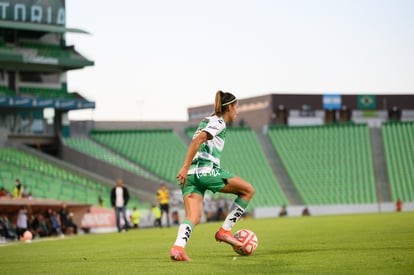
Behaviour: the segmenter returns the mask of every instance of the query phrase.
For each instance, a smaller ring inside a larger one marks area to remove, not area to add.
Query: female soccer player
[[[203,199],[206,189],[213,192],[230,193],[237,195],[237,196],[229,214],[225,219],[220,229],[216,232],[215,237],[216,241],[228,243],[236,249],[241,248],[242,244],[232,236],[231,230],[234,225],[244,213],[248,204],[255,192],[253,187],[246,181],[230,172],[225,170],[220,167],[220,156],[224,147],[226,130],[226,123],[234,122],[238,114],[238,102],[234,94],[218,91],[215,96],[214,113],[203,120],[196,131],[190,144],[182,167],[179,171],[176,177],[180,183],[183,195],[186,217],[179,226],[176,240],[170,252],[171,259],[177,261],[191,261],[184,249],[195,226],[199,224],[203,208]]]

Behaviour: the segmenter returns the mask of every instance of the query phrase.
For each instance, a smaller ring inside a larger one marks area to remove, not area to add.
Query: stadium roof
[[[24,22],[20,22],[10,21],[0,20],[0,28],[5,28],[14,29],[25,30],[34,31],[47,32],[64,33],[69,32],[85,34],[90,34],[90,33],[84,30],[79,29],[75,28],[68,28],[61,26],[42,24]]]

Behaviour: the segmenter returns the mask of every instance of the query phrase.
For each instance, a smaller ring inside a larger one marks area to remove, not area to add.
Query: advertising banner
[[[24,0],[14,1],[8,0],[10,1],[0,1],[0,20],[29,23],[35,23],[53,25],[61,26],[65,26],[65,1],[57,0]]]
[[[9,107],[35,108],[52,108],[64,110],[71,110],[82,109],[95,108],[95,102],[85,101],[87,100],[71,99],[62,99],[40,98],[16,97],[0,96],[0,106]]]
[[[115,215],[113,209],[108,209],[97,207],[91,207],[88,213],[84,214],[84,215],[81,222],[81,227],[84,228],[89,228],[116,227]]]
[[[51,99],[46,99],[37,98],[34,102],[34,106],[43,108],[54,107],[55,103],[55,100]]]

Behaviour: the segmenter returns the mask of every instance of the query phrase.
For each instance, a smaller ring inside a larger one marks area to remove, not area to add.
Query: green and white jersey
[[[194,134],[193,139],[199,134],[203,131],[207,132],[212,138],[203,143],[200,147],[193,160],[189,170],[188,174],[201,174],[210,173],[213,168],[220,168],[220,156],[225,144],[226,124],[223,118],[214,115],[207,117],[201,121],[197,129]]]

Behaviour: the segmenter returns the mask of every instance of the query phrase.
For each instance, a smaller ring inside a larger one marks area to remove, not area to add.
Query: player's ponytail
[[[237,101],[236,97],[232,94],[230,93],[226,93],[221,91],[217,91],[215,98],[214,110],[214,114],[218,116],[222,116],[227,110],[227,108],[228,106],[233,104]]]

